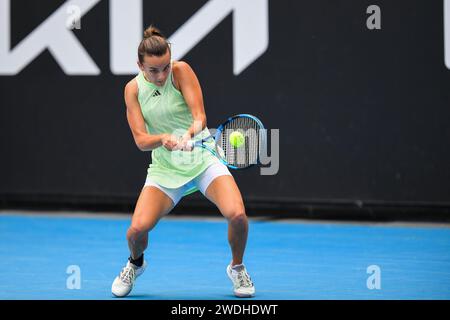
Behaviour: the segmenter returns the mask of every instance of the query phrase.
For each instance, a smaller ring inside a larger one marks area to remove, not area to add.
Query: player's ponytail
[[[152,25],[151,24],[144,32],[144,39],[145,39],[149,38],[153,36],[157,36],[165,39],[164,35],[161,32],[161,31]]]
[[[161,56],[165,54],[170,48],[169,44],[167,40],[160,30],[155,27],[151,25],[151,26],[147,28],[144,32],[144,37],[140,44],[138,48],[138,57],[140,62],[143,63],[144,55],[157,56]]]

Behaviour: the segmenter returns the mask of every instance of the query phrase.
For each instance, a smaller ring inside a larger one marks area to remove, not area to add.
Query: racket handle
[[[186,145],[187,149],[188,150],[192,150],[194,146],[195,142],[193,140],[189,140]]]

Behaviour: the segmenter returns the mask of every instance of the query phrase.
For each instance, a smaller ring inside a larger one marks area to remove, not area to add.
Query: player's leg
[[[235,295],[239,297],[252,297],[255,293],[255,288],[247,271],[243,263],[243,258],[247,240],[248,232],[248,222],[242,197],[238,187],[234,179],[229,172],[226,166],[222,164],[216,164],[209,167],[198,179],[199,190],[211,201],[216,205],[222,214],[228,221],[228,239],[232,253],[232,261],[227,267],[227,273],[233,283]]]
[[[243,258],[247,240],[248,232],[248,222],[242,197],[238,187],[235,182],[234,178],[230,175],[223,175],[217,177],[211,182],[206,190],[205,195],[207,198],[215,204],[221,213],[228,221],[228,241],[230,245],[232,253],[232,260],[231,265],[238,265],[243,263]]]
[[[147,247],[148,243],[148,232],[152,230],[162,216],[168,213],[174,206],[173,200],[161,190],[154,186],[145,186],[142,190],[137,202],[132,219],[131,224],[127,232],[127,239],[130,252],[131,258],[135,260],[142,256],[143,253]]]
[[[137,202],[130,226],[127,232],[127,238],[130,251],[130,258],[126,265],[115,279],[112,285],[112,293],[118,297],[124,297],[130,293],[134,285],[136,278],[142,274],[146,267],[146,263],[143,257],[143,254],[148,244],[148,232],[153,229],[161,217],[169,212],[173,208],[180,196],[180,191],[175,191],[171,192],[152,183],[149,185],[146,184],[142,190]]]

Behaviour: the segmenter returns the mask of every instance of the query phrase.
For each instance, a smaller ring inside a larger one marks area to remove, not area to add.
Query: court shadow
[[[135,295],[130,295],[124,298],[118,298],[116,299],[135,300],[164,300],[161,296],[149,294],[137,294]]]
[[[220,299],[229,300],[253,300],[256,298],[254,297],[237,297],[233,294],[228,294],[226,295],[222,295],[224,296]]]
[[[210,301],[219,300],[250,300],[255,298],[238,298],[232,294],[219,295],[211,296],[205,296],[201,297],[197,296],[181,295],[167,295],[161,296],[163,295],[147,294],[137,294],[135,295],[130,295],[124,298],[114,298],[120,300],[122,299],[127,300],[168,300],[172,301],[185,300],[212,300]]]

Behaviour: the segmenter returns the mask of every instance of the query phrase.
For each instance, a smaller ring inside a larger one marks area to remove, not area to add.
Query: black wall
[[[277,175],[261,176],[258,167],[234,173],[247,203],[256,205],[268,202],[295,206],[326,203],[417,205],[450,207],[450,71],[444,64],[443,1],[401,0],[391,1],[311,0],[307,1],[269,1],[269,46],[266,52],[238,76],[233,75],[232,38],[232,14],[183,58],[194,68],[202,84],[209,127],[214,128],[226,117],[238,113],[256,114],[269,129],[280,128],[280,168]],[[103,0],[82,18],[82,28],[73,32],[101,69],[100,76],[68,76],[62,71],[49,52],[45,51],[16,76],[0,76],[0,195],[4,203],[43,199],[73,203],[87,199],[100,203],[133,203],[145,179],[150,153],[143,153],[136,148],[126,120],[123,99],[123,87],[133,76],[117,76],[110,73],[108,1]],[[144,26],[154,23],[169,36],[207,1],[167,1],[144,1]],[[11,7],[11,46],[15,46],[64,1],[35,1],[13,0]],[[366,8],[373,3],[381,7],[382,30],[368,30]],[[199,193],[184,200],[204,204]]]

